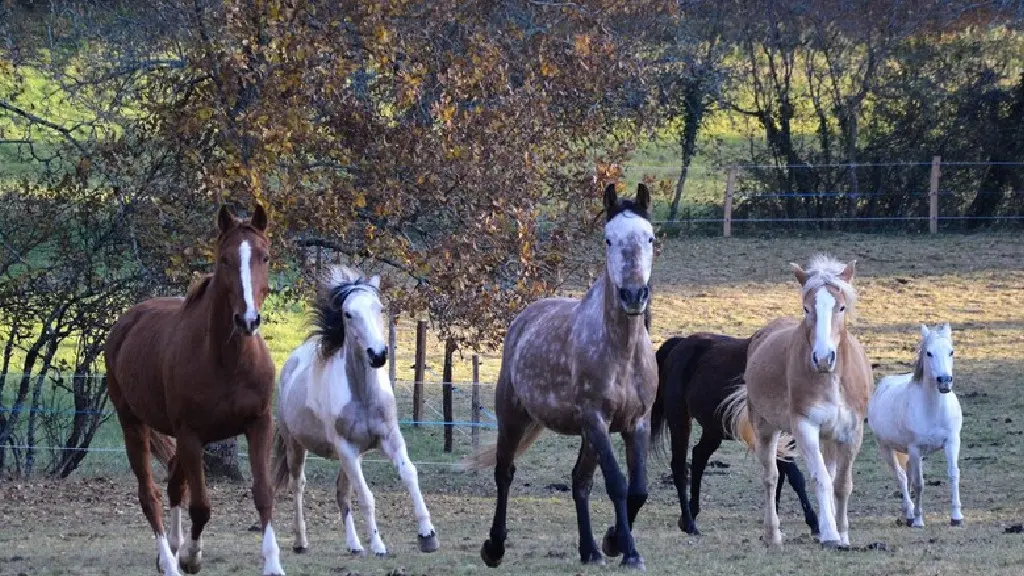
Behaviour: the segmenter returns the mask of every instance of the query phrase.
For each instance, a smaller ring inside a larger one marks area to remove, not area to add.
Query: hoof
[[[913,522],[915,521],[912,519],[905,519],[905,527],[913,527]]]
[[[501,564],[504,553],[504,549],[503,545],[499,551],[489,538],[482,546],[480,554],[481,558],[488,567],[495,568]]]
[[[602,541],[602,551],[606,557],[618,557],[621,553],[618,547],[617,537],[615,527],[609,527]]]
[[[961,519],[951,519],[950,526],[953,527],[962,527],[963,525],[963,520]]]
[[[384,558],[388,555],[387,554],[386,552],[375,552],[374,555],[375,557],[380,558]]]
[[[835,550],[840,549],[841,545],[839,540],[828,540],[826,541],[822,541],[821,544],[822,548],[829,550]]]
[[[427,536],[417,536],[418,539],[419,549],[422,553],[433,553],[439,549],[439,543],[435,532],[433,531]]]
[[[639,555],[631,557],[624,557],[621,562],[621,566],[629,569],[642,571],[646,571],[645,564],[643,558]]]
[[[308,552],[309,549],[308,546],[293,546],[292,551],[297,554],[302,554]]]
[[[606,563],[605,559],[601,553],[595,550],[588,555],[590,556],[583,556],[581,553],[581,562],[583,565],[598,566],[604,566]]]
[[[366,553],[364,549],[351,549],[351,548],[348,550],[351,556],[364,556],[367,554]]]
[[[688,534],[697,536],[701,534],[695,522],[691,522],[688,526],[683,517],[680,517],[677,524],[680,530]]]

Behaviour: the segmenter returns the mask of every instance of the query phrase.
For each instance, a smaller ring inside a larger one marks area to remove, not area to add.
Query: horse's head
[[[916,380],[925,384],[934,383],[940,393],[948,393],[952,391],[953,373],[953,348],[950,325],[946,323],[942,327],[931,330],[925,325],[921,325],[921,338],[918,359],[914,375]]]
[[[855,261],[843,264],[825,256],[819,256],[814,259],[806,272],[799,264],[791,263],[791,268],[801,287],[804,316],[803,329],[811,350],[810,361],[812,370],[823,373],[835,372],[837,357],[837,349],[846,330],[846,321],[856,302],[856,293],[850,283],[854,275]]]
[[[349,345],[358,353],[365,353],[369,364],[373,368],[380,368],[387,362],[388,348],[383,333],[382,306],[379,295],[380,277],[376,275],[368,279],[363,278],[356,270],[340,266],[332,268],[326,281],[325,290],[315,305],[315,317],[316,331],[321,337],[321,349],[325,356],[342,349],[346,338],[350,338]]]
[[[638,315],[644,312],[649,302],[649,282],[652,269],[654,234],[648,215],[650,195],[646,186],[640,183],[634,200],[618,199],[614,183],[607,186],[604,193],[604,204],[606,215],[605,235],[606,253],[606,269],[617,293],[620,304],[627,314]]]
[[[225,291],[231,310],[234,324],[248,335],[256,334],[261,322],[260,308],[269,291],[268,277],[269,271],[269,241],[265,233],[268,225],[268,217],[262,205],[256,204],[252,217],[247,220],[236,218],[225,204],[221,206],[217,219],[219,232],[216,251],[217,260],[214,272],[214,281],[219,290]]]

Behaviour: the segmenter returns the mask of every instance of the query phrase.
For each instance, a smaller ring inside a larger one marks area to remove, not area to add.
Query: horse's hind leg
[[[353,517],[351,503],[351,483],[345,471],[345,466],[340,466],[336,480],[336,497],[340,515],[345,528],[346,536],[346,546],[349,552],[354,555],[364,555],[365,551],[360,541]]]
[[[505,553],[507,506],[510,486],[514,478],[516,452],[528,429],[533,424],[528,416],[523,413],[515,412],[509,415],[499,414],[498,438],[495,447],[495,462],[494,477],[497,490],[496,506],[488,538],[481,547],[481,557],[487,566],[494,568],[500,565]]]
[[[670,431],[672,456],[671,465],[673,480],[680,504],[681,514],[678,523],[680,529],[691,534],[699,534],[694,519],[691,509],[692,504],[687,495],[687,484],[692,482],[687,465],[687,455],[692,424],[691,418],[687,410],[683,409],[680,414],[669,414],[667,419]]]
[[[261,556],[263,560],[263,576],[283,576],[284,572],[280,562],[280,552],[275,533],[272,526],[273,508],[273,485],[271,480],[270,467],[274,428],[272,417],[269,412],[249,423],[245,432],[247,441],[251,472],[253,480],[252,489],[254,503],[259,515],[263,536],[261,547]],[[198,465],[202,469],[201,457]]]
[[[819,533],[819,521],[807,493],[805,479],[798,466],[796,460],[785,460],[779,459],[776,464],[780,474],[779,483],[776,492],[777,500],[783,483],[783,478],[788,479],[788,482],[798,497],[805,520],[811,531],[812,536],[817,536]]]
[[[181,503],[187,491],[186,487],[184,470],[177,455],[168,462],[168,470],[169,474],[167,491],[169,500],[170,512],[168,535],[168,540],[172,553],[177,554],[184,540],[182,528],[182,518]]]
[[[582,564],[604,564],[604,559],[598,548],[593,536],[590,514],[589,499],[593,484],[593,478],[597,465],[597,456],[589,442],[582,438],[578,459],[572,471],[572,494],[576,510],[578,529],[580,537],[579,550]]]
[[[912,526],[914,518],[914,506],[909,492],[907,475],[903,468],[898,463],[895,450],[879,442],[878,447],[882,461],[886,463],[890,470],[895,476],[901,492],[903,502],[902,505],[902,511],[906,526]]]
[[[165,576],[180,576],[175,553],[171,549],[164,530],[159,491],[153,480],[150,462],[150,429],[126,409],[118,409],[117,413],[121,424],[128,458],[132,469],[138,481],[138,494],[141,507],[155,535],[158,554],[157,565]]]
[[[622,565],[637,568],[643,568],[644,563],[635,546],[635,542],[631,534],[629,508],[634,508],[634,517],[642,503],[641,498],[646,501],[646,470],[643,460],[639,459],[632,480],[636,481],[635,485],[628,487],[634,490],[634,502],[632,506],[627,502],[627,485],[626,480],[616,460],[609,433],[609,427],[600,414],[592,411],[584,416],[584,438],[591,443],[596,453],[605,481],[606,489],[615,511],[615,524],[605,535],[603,550],[607,556],[623,555]],[[636,441],[632,442],[627,441],[627,450],[637,450]],[[649,436],[649,431],[638,440],[643,440],[645,450]]]
[[[293,490],[294,522],[294,533],[295,539],[292,552],[301,553],[308,551],[309,547],[303,504],[304,492],[306,481],[304,470],[306,455],[306,449],[298,442],[285,435],[286,448],[284,456],[287,462],[287,467],[290,475]]]
[[[699,534],[695,521],[700,511],[700,496],[703,475],[711,457],[721,445],[724,438],[720,427],[710,426],[702,427],[701,438],[693,448],[690,479],[690,494],[689,507],[694,521],[692,534]]]
[[[382,449],[386,456],[390,458],[396,469],[412,500],[414,514],[417,521],[417,537],[420,550],[425,553],[431,553],[437,551],[439,547],[435,529],[418,483],[418,473],[416,468],[409,458],[405,442],[396,421],[387,437],[382,443]]]
[[[765,498],[764,534],[763,541],[765,545],[780,545],[783,541],[775,502],[776,488],[779,478],[776,462],[777,449],[780,433],[765,426],[755,428],[755,454],[762,467],[762,476]]]
[[[853,486],[853,464],[859,451],[863,432],[862,428],[860,434],[856,436],[853,442],[847,443],[835,443],[835,451],[837,458],[837,466],[834,484],[834,493],[836,505],[836,523],[839,533],[840,545],[849,546],[849,534],[848,505]]]
[[[958,463],[960,447],[960,441],[959,434],[955,433],[945,445],[944,450],[947,463],[947,469],[950,482],[951,512],[951,526],[957,527],[962,525],[963,521],[963,516],[961,511],[960,490],[960,472]]]

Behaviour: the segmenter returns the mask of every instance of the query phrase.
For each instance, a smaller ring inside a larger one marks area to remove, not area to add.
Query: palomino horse
[[[179,551],[181,568],[187,573],[197,573],[201,565],[201,535],[211,510],[204,477],[203,456],[204,444],[243,434],[247,437],[253,481],[253,495],[263,532],[262,551],[264,575],[283,575],[276,538],[271,524],[273,500],[269,464],[273,427],[271,406],[275,368],[265,342],[258,333],[261,305],[268,292],[269,241],[266,235],[268,220],[265,210],[258,204],[250,221],[237,220],[224,205],[219,211],[215,269],[191,289],[186,298],[153,298],[131,308],[112,327],[105,346],[108,391],[122,428],[128,456],[139,485],[139,500],[157,540],[158,566],[165,576],[178,575]],[[176,454],[169,462],[168,493],[171,507],[169,536],[165,536],[158,489],[153,483],[149,460],[151,445],[158,457],[174,450],[163,434],[176,438]],[[188,509],[192,522],[190,543],[182,544],[180,505],[186,492],[191,492]]]
[[[345,527],[347,546],[352,554],[364,553],[351,512],[351,488],[354,484],[365,516],[371,552],[382,557],[387,552],[376,525],[374,499],[361,471],[361,454],[378,446],[391,459],[412,498],[421,552],[432,552],[438,549],[437,537],[419,488],[417,471],[408,456],[405,442],[398,425],[396,402],[386,370],[387,347],[383,338],[378,275],[366,280],[359,272],[345,267],[333,267],[314,304],[314,334],[292,353],[282,369],[280,384],[278,430],[274,444],[273,475],[278,490],[292,482],[295,508],[295,553],[309,549],[302,501],[305,484],[304,465],[307,450],[322,457],[341,460],[336,485],[336,498]]]
[[[740,437],[728,436],[722,410],[723,402],[742,382],[750,339],[710,333],[696,333],[686,337],[672,337],[662,344],[656,353],[659,369],[659,384],[658,395],[653,407],[651,421],[653,450],[660,455],[665,448],[661,438],[667,421],[670,434],[672,455],[671,464],[673,479],[681,506],[680,529],[691,534],[700,534],[695,521],[698,515],[702,476],[710,458],[726,438],[742,440],[753,451],[755,443],[752,427],[745,418],[740,424]],[[781,444],[776,464],[780,477],[776,492],[776,507],[786,477],[798,497],[805,519],[813,535],[818,534],[818,518],[807,495],[804,477],[793,458],[795,452],[789,448],[791,438]],[[701,437],[693,449],[689,500],[685,497],[688,478],[687,458],[692,418],[701,425]]]
[[[581,299],[556,297],[542,299],[526,307],[511,324],[505,337],[502,361],[496,389],[497,443],[477,453],[467,464],[475,468],[493,465],[498,499],[489,538],[482,546],[481,557],[488,566],[497,567],[505,554],[507,500],[515,469],[514,458],[525,451],[546,427],[560,434],[583,436],[578,458],[572,473],[572,490],[576,508],[582,561],[587,564],[604,562],[592,534],[588,499],[596,467],[600,465],[615,512],[615,525],[606,532],[602,548],[609,557],[623,553],[622,565],[637,568],[644,567],[631,533],[635,517],[647,498],[646,457],[649,440],[649,414],[656,395],[657,381],[655,354],[642,318],[650,296],[648,284],[652,268],[654,233],[647,217],[650,195],[642,183],[634,200],[618,200],[613,183],[604,191],[606,267],[601,277]],[[619,431],[625,442],[629,479],[628,486],[616,460],[609,435]]]
[[[863,423],[872,384],[871,366],[860,343],[847,330],[847,321],[854,313],[857,294],[852,284],[855,262],[844,265],[823,254],[813,258],[806,271],[796,264],[790,264],[800,285],[804,314],[803,322],[788,318],[776,320],[755,333],[750,344],[744,378],[747,386],[738,388],[726,401],[732,431],[747,417],[754,428],[757,457],[762,466],[765,495],[764,541],[766,545],[781,544],[782,540],[775,503],[776,484],[778,475],[774,461],[781,432],[791,432],[814,480],[819,504],[819,539],[826,548],[849,545],[847,508],[853,482],[853,464],[863,440]]]
[[[944,449],[951,492],[951,526],[961,526],[963,521],[959,492],[960,474],[958,463],[961,440],[962,414],[958,399],[952,391],[953,371],[953,347],[949,323],[932,331],[925,325],[921,325],[921,337],[915,369],[910,373],[887,376],[881,379],[868,404],[868,423],[877,438],[882,458],[895,476],[902,492],[904,517],[907,526],[924,527],[921,503],[923,485],[923,456],[940,449]],[[907,474],[897,459],[904,454],[909,454],[909,470],[914,491],[913,500],[909,492]]]

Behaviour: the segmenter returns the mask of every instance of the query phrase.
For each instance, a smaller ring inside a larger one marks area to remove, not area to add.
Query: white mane
[[[812,257],[805,271],[809,277],[802,287],[802,295],[825,286],[832,286],[840,290],[846,299],[847,317],[852,316],[856,307],[857,299],[857,292],[852,284],[841,279],[840,275],[846,267],[845,263],[839,261],[827,254],[818,254]]]
[[[328,268],[324,274],[322,281],[325,288],[331,289],[341,285],[354,282],[363,276],[358,270],[342,265],[333,265]]]

